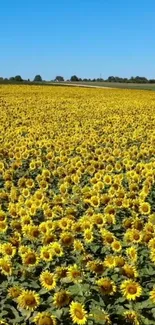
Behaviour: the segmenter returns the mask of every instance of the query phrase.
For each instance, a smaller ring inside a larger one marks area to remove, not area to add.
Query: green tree
[[[18,76],[15,76],[14,80],[17,82],[22,82],[23,80],[21,76],[20,75],[16,75]]]
[[[71,76],[70,82],[71,81],[75,82],[79,81],[79,79],[76,75],[75,75]]]
[[[42,82],[42,77],[40,75],[36,75],[34,79],[34,82]]]
[[[62,82],[64,81],[64,77],[60,76],[56,76],[55,81]]]

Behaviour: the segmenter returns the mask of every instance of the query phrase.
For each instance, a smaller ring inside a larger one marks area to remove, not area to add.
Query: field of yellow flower
[[[144,91],[97,89],[88,89],[42,86],[0,86],[0,282],[0,324],[19,325],[73,325],[117,324],[150,325],[155,324],[155,93]]]

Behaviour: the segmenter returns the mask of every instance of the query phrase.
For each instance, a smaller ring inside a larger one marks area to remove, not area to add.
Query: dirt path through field
[[[94,88],[99,88],[102,89],[100,88],[107,89],[114,89],[111,87],[100,86],[94,85],[83,84],[77,83],[79,84],[67,83],[58,83],[54,82],[56,83],[51,83],[49,84],[53,85],[51,84],[56,85],[68,86],[79,87]]]

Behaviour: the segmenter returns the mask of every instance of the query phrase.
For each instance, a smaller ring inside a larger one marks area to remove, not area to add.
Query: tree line
[[[150,83],[155,83],[155,79],[147,79],[146,77],[142,77],[138,76],[129,78],[123,78],[115,76],[109,76],[107,79],[99,78],[94,79],[96,78],[91,79],[85,78],[80,78],[75,75],[74,75],[69,79],[65,81],[70,82],[111,82],[116,83],[114,82],[121,83],[139,83],[143,84]],[[18,75],[14,77],[6,78],[0,77],[0,81],[1,83],[4,82],[19,83],[26,82],[46,82],[46,80],[43,80],[40,74],[36,75],[32,81],[30,81],[30,79],[25,80],[19,75]],[[65,80],[63,76],[55,76],[57,77],[53,80],[50,81],[52,82],[64,82]]]

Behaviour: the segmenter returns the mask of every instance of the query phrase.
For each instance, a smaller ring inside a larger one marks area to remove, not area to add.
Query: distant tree
[[[9,81],[13,82],[11,81],[15,81],[15,77],[11,77],[10,76]]]
[[[42,82],[42,77],[40,75],[36,75],[34,79],[34,82]]]
[[[75,82],[79,81],[79,79],[76,75],[75,75],[71,76],[70,82],[71,81]]]
[[[115,82],[115,77],[113,76],[109,76],[107,80],[109,82]]]
[[[3,77],[0,77],[0,81],[3,81],[4,80]]]
[[[84,82],[88,82],[88,79],[86,78],[83,79]]]
[[[16,75],[18,76],[15,76],[14,80],[17,82],[22,82],[23,80],[21,76],[20,75]]]
[[[95,81],[99,82],[103,82],[105,80],[101,78],[97,78],[97,80]]]
[[[149,82],[150,83],[152,84],[155,83],[155,79],[150,79]]]
[[[30,81],[29,77],[27,81],[30,82]]]
[[[64,81],[64,77],[60,76],[56,76],[55,81],[59,82],[63,82]]]

